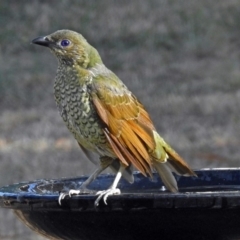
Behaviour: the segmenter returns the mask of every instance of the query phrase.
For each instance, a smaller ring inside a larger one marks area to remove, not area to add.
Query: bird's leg
[[[93,172],[86,181],[82,183],[79,190],[70,190],[69,193],[70,198],[72,194],[76,194],[77,195],[81,193],[83,193],[84,189],[86,189],[86,188],[91,182],[95,180],[98,175],[108,167],[112,163],[114,159],[111,158],[107,156],[101,156],[100,159],[100,167]]]
[[[107,200],[108,196],[113,195],[117,195],[121,194],[120,188],[119,190],[117,187],[117,186],[122,176],[123,171],[125,170],[125,166],[124,166],[121,164],[117,174],[116,175],[116,176],[113,183],[109,189],[97,192],[96,195],[98,195],[97,199],[96,199],[94,204],[96,208],[99,204],[99,202],[102,198],[104,202],[107,206]]]
[[[79,194],[88,192],[89,194],[89,190],[87,190],[87,186],[93,181],[94,181],[99,174],[103,171],[112,163],[113,159],[109,157],[105,156],[107,157],[103,156],[105,157],[100,157],[100,161],[101,163],[99,167],[91,174],[85,182],[83,182],[79,189],[71,189],[67,192],[61,192],[58,199],[59,205],[61,205],[61,201],[67,196],[71,197],[73,195],[79,195]]]

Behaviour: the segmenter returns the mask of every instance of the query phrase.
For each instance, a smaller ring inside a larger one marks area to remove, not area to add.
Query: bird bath
[[[167,239],[228,239],[240,237],[240,168],[229,168],[227,169],[205,169],[196,171],[198,177],[182,177],[176,176],[180,192],[175,194],[165,191],[157,173],[152,181],[138,173],[134,173],[135,181],[132,185],[122,179],[119,184],[122,194],[117,196],[109,196],[106,206],[102,201],[98,207],[94,209],[94,202],[97,197],[93,194],[87,194],[64,199],[61,206],[58,203],[59,190],[65,189],[78,188],[87,177],[48,180],[44,179],[28,182],[14,184],[0,188],[0,207],[12,209],[19,218],[31,229],[51,239],[82,240],[89,240],[93,239],[103,240],[112,239],[116,240]],[[99,177],[88,187],[93,190],[105,189],[111,185],[115,175],[106,174]]]

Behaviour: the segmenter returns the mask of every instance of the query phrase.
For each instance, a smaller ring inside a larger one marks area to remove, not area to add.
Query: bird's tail
[[[185,161],[166,143],[159,135],[156,131],[153,131],[154,141],[155,139],[156,146],[152,154],[153,167],[156,169],[160,176],[167,189],[172,192],[177,192],[178,188],[176,180],[172,172],[174,172],[179,175],[190,176],[197,176],[191,169]]]
[[[172,173],[171,169],[169,167],[167,162],[163,163],[162,163],[155,161],[154,160],[153,165],[154,167],[160,176],[165,186],[169,191],[174,192],[178,192],[178,188],[176,180],[173,174]]]

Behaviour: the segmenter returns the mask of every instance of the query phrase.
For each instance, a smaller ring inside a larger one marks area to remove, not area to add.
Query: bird
[[[98,166],[96,169],[82,185],[79,189],[71,189],[67,192],[62,191],[59,196],[59,205],[66,196],[78,195],[84,192],[89,184],[104,170],[109,167],[117,173],[112,184],[108,189],[96,192],[97,197],[94,203],[97,207],[102,199],[106,205],[108,196],[121,194],[121,190],[117,186],[122,176],[130,183],[134,183],[133,171],[134,167],[146,177],[152,177],[154,171],[158,172],[167,190],[173,193],[178,192],[178,185],[173,173],[185,176],[197,176],[186,162],[158,133],[147,111],[141,102],[137,98],[118,77],[109,69],[104,64],[97,50],[87,42],[87,41],[80,33],[66,29],[57,31],[45,36],[38,37],[32,40],[32,43],[49,48],[51,52],[55,55],[58,61],[58,66],[54,84],[54,94],[57,107],[60,114],[67,127],[74,137],[82,150],[91,161]],[[94,159],[93,152],[99,156],[98,160]]]

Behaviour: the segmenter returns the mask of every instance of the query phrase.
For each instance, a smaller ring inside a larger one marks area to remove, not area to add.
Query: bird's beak
[[[32,43],[39,45],[48,47],[53,44],[53,42],[49,40],[50,39],[45,36],[43,38],[42,36],[37,38],[36,38],[32,40]]]

